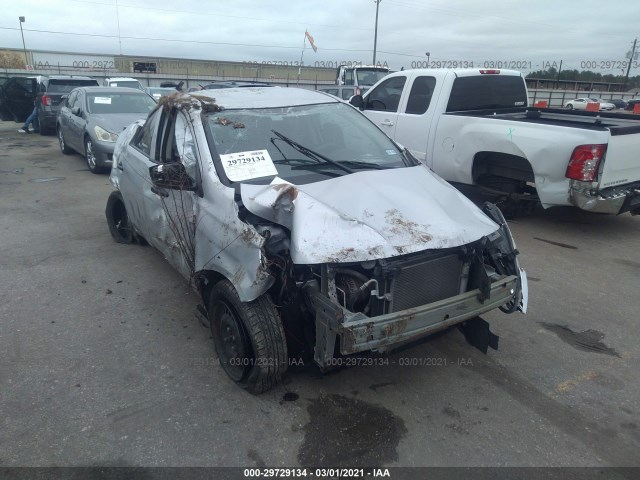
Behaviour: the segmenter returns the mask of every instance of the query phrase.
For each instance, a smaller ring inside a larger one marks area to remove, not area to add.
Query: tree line
[[[625,75],[603,74],[587,70],[579,71],[575,69],[571,70],[562,70],[559,75],[557,68],[551,67],[550,68],[529,73],[526,78],[549,80],[585,81],[594,82],[618,83],[623,84],[625,81]],[[640,88],[640,76],[629,76],[627,83],[627,89]]]

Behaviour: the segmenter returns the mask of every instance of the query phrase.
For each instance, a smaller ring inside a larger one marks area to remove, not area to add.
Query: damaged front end
[[[279,308],[291,357],[313,359],[324,371],[335,364],[334,357],[371,351],[383,353],[452,326],[470,323],[482,314],[497,308],[506,313],[518,311],[527,312],[527,278],[518,263],[518,253],[510,231],[500,211],[494,204],[486,203],[482,211],[498,225],[498,229],[468,244],[442,249],[436,248],[385,258],[378,258],[361,261],[348,261],[348,251],[337,254],[331,263],[295,264],[291,256],[291,239],[289,229],[246,211],[243,220],[253,224],[264,240],[263,251],[269,271],[275,280],[268,293]],[[470,325],[464,332],[471,343],[486,353],[487,346],[497,347],[497,338],[488,331],[488,324],[479,319],[486,327],[479,336],[475,332],[477,325]]]

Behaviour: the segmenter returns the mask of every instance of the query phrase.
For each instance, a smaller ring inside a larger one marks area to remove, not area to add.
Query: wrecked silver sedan
[[[383,352],[449,327],[479,320],[479,314],[498,308],[507,313],[526,309],[526,278],[520,267],[511,233],[499,210],[487,203],[484,212],[400,148],[355,109],[326,94],[291,88],[242,88],[166,96],[144,122],[134,123],[118,138],[110,180],[117,190],[109,197],[106,213],[112,236],[121,243],[147,242],[156,248],[199,290],[221,365],[230,378],[254,394],[275,386],[292,361],[315,361],[323,371],[336,364],[334,359],[362,352]],[[478,347],[496,346],[487,327],[480,335],[464,332]]]

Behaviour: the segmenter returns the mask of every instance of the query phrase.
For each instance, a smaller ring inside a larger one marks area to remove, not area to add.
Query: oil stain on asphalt
[[[540,324],[546,329],[556,334],[564,342],[579,350],[610,355],[619,357],[619,355],[614,349],[607,346],[601,341],[605,335],[598,331],[592,329],[581,332],[575,332],[568,327],[556,324],[541,322]]]
[[[398,460],[397,448],[400,440],[407,432],[404,421],[386,408],[356,399],[334,394],[313,399],[308,407],[309,423],[304,427],[305,437],[298,454],[298,460],[301,465],[318,466],[329,465],[333,467],[344,468],[357,466],[378,467]]]

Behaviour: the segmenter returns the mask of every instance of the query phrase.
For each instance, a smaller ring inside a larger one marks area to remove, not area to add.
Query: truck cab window
[[[403,76],[396,76],[388,79],[384,81],[374,89],[371,92],[368,96],[366,102],[365,109],[372,110],[392,112],[397,112],[403,88],[407,78]]]
[[[410,114],[421,115],[425,113],[428,109],[436,83],[436,78],[429,76],[419,76],[414,81],[409,96],[405,113]]]

